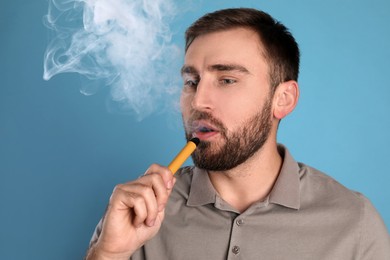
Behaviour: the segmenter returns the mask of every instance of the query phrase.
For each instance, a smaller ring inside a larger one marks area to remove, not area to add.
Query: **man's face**
[[[225,31],[208,34],[197,37],[188,48],[182,72],[184,83],[181,100],[181,107],[187,140],[196,136],[202,141],[193,155],[194,164],[203,169],[218,171],[231,169],[245,161],[261,148],[266,141],[272,128],[272,100],[270,93],[268,66],[262,53],[263,49],[257,34],[250,29],[238,28]]]

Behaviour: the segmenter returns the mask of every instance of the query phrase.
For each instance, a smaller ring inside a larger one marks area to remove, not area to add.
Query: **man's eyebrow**
[[[198,74],[198,71],[192,66],[187,65],[183,65],[183,67],[181,69],[181,75],[188,74]]]
[[[208,68],[209,71],[236,71],[247,74],[250,74],[249,70],[244,67],[244,66],[236,64],[213,64],[215,65],[210,65]],[[183,67],[181,69],[181,75],[186,74],[192,74],[197,75],[199,74],[198,70],[194,67],[189,65],[183,65]]]
[[[208,70],[213,71],[236,71],[241,72],[246,74],[250,74],[249,70],[244,67],[244,66],[236,64],[216,64],[208,67]]]

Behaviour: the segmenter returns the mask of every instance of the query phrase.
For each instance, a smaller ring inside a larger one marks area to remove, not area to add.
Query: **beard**
[[[225,141],[223,145],[218,145],[218,144],[206,141],[201,141],[192,155],[193,163],[199,168],[211,171],[224,171],[232,169],[243,163],[250,158],[263,147],[269,136],[272,128],[271,109],[272,106],[271,97],[268,97],[262,109],[253,116],[243,123],[242,127],[238,128],[238,130],[229,133],[223,123],[208,113],[195,111],[189,121],[189,124],[195,120],[199,120],[203,119],[207,120],[217,127],[220,135]],[[193,137],[191,131],[186,130],[186,137],[188,141]]]

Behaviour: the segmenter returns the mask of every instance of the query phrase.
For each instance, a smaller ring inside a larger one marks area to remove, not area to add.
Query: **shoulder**
[[[366,201],[365,197],[359,193],[349,189],[330,176],[314,168],[302,163],[298,163],[299,169],[300,186],[301,198],[301,202],[309,204],[314,203],[322,205],[345,206],[349,205],[348,207],[359,211],[363,208]]]
[[[336,231],[338,229],[348,232],[347,230],[352,231],[359,246],[359,259],[386,259],[390,259],[390,239],[389,234],[382,218],[367,197],[360,193],[347,188],[328,175],[312,167],[306,165],[302,163],[299,163],[301,211],[312,213],[318,219],[324,222],[331,222]]]
[[[364,218],[365,212],[370,204],[369,200],[361,194],[346,187],[330,176],[312,167],[306,165],[302,163],[298,163],[299,167],[300,187],[300,211],[310,212],[318,216],[327,221],[335,221],[341,224],[354,226],[355,229],[360,226]]]

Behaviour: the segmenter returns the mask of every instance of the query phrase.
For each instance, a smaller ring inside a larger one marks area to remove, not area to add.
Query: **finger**
[[[129,203],[133,203],[135,218],[137,224],[144,222],[149,226],[153,226],[158,213],[158,205],[157,200],[154,189],[152,178],[149,175],[148,178],[143,178],[131,183],[126,184],[121,187],[127,194],[131,198]],[[161,180],[160,185],[162,190],[166,189],[165,188]],[[146,215],[143,210],[146,208]]]
[[[155,194],[156,200],[157,200],[158,210],[159,212],[162,211],[166,204],[169,196],[169,191],[166,187],[166,186],[162,177],[159,173],[150,173],[140,180],[139,181],[143,183],[148,182],[149,182],[149,185],[152,185],[152,188]]]
[[[173,185],[173,175],[171,171],[166,167],[156,164],[152,164],[147,170],[145,173],[145,175],[147,175],[153,173],[159,173],[161,176],[164,182],[167,189],[172,189]]]
[[[133,196],[138,198],[136,199],[134,199],[134,205],[133,209],[134,213],[133,224],[135,227],[139,227],[146,221],[148,214],[148,212],[145,201],[144,200],[141,196],[137,195]]]
[[[148,203],[153,205],[153,200],[156,200],[153,192],[151,190],[148,195],[146,191],[140,192],[142,184],[130,183],[132,184],[121,184],[117,185],[112,196],[110,200],[111,208],[118,211],[122,211],[124,215],[123,217],[130,215],[130,218],[134,226],[138,227],[144,222],[146,222],[149,214],[149,212],[154,212],[151,209],[153,206],[148,206]],[[154,201],[154,207],[155,207],[156,209],[157,205]]]

